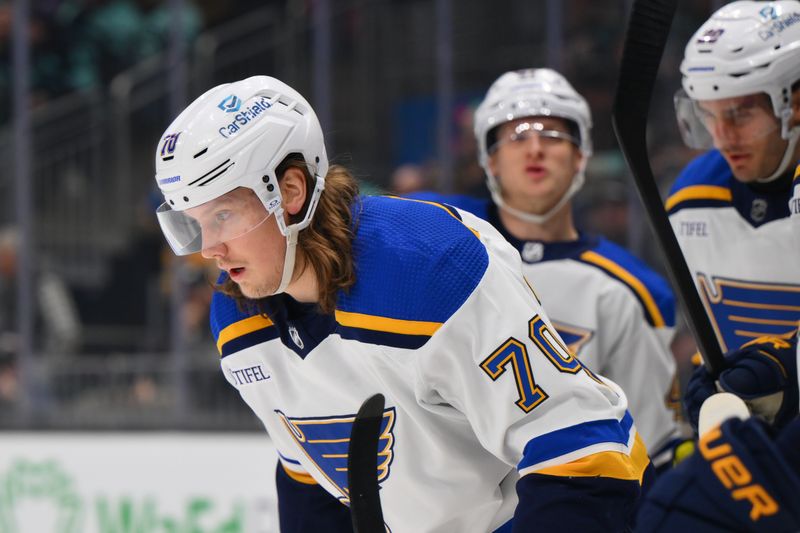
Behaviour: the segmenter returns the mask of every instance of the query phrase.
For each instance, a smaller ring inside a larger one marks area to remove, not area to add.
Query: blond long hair
[[[299,232],[297,245],[305,260],[304,268],[312,267],[320,290],[318,305],[322,313],[331,314],[335,311],[337,293],[341,290],[346,291],[356,282],[353,252],[354,224],[353,218],[354,203],[358,201],[359,188],[356,179],[347,169],[339,165],[331,165],[325,179],[325,186],[310,225]],[[264,308],[259,301],[246,298],[236,283],[228,278],[215,288],[234,298],[242,308],[254,308],[263,313]],[[298,168],[305,174],[307,191],[313,190],[314,182],[305,162],[300,154],[291,154],[275,169],[279,182],[288,168]],[[289,222],[294,223],[300,220],[308,207],[311,197],[309,193],[300,213],[290,216]]]

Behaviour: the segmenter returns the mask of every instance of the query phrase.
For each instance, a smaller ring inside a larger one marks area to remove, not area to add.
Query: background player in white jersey
[[[677,118],[685,141],[693,148],[712,149],[691,162],[674,183],[666,205],[674,230],[724,351],[732,350],[762,335],[784,335],[792,330],[800,317],[800,277],[797,271],[800,249],[792,245],[788,204],[791,188],[793,167],[800,154],[800,2],[793,0],[770,2],[737,1],[720,8],[689,40],[681,67],[683,88],[675,97]]]
[[[156,179],[166,199],[157,214],[168,241],[177,255],[200,252],[223,270],[210,318],[224,374],[266,426],[280,454],[277,478],[281,531],[350,531],[346,464],[350,427],[361,401],[379,391],[386,396],[377,474],[386,524],[393,533],[556,530],[623,531],[630,523],[643,484],[653,471],[620,387],[591,373],[566,349],[522,276],[519,255],[485,220],[446,206],[398,198],[358,197],[356,181],[346,169],[328,164],[321,127],[312,108],[300,94],[277,79],[259,76],[213,88],[187,107],[167,129],[156,151]]]
[[[524,274],[542,300],[556,330],[585,365],[616,382],[625,390],[631,412],[656,467],[669,465],[679,436],[675,413],[666,406],[672,392],[676,366],[668,345],[674,329],[674,298],[667,283],[632,254],[606,239],[578,231],[573,219],[572,198],[584,183],[584,171],[592,152],[590,108],[584,98],[557,71],[542,68],[506,72],[494,82],[476,111],[474,123],[481,164],[485,170],[492,201],[465,197],[418,194],[414,198],[436,199],[470,211],[492,223],[521,254]]]
[[[706,423],[701,432],[697,453],[661,478],[647,495],[640,510],[637,531],[651,533],[682,531],[709,533],[732,531],[775,533],[800,531],[800,423],[798,399],[798,338],[796,333],[789,338],[762,337],[726,355],[726,367],[715,380],[704,367],[697,368],[688,385],[685,403],[692,420],[707,422],[706,411],[700,416],[701,405],[705,411],[720,397],[717,392],[732,393],[746,402],[754,416],[742,421],[734,408],[729,419],[724,416],[729,399],[717,404],[716,419],[722,419],[721,423]],[[796,247],[800,248],[800,165],[795,174],[794,193],[790,202]]]

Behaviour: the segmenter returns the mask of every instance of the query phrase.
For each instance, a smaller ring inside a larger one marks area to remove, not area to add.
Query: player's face
[[[201,225],[203,242],[202,256],[216,261],[219,268],[228,272],[230,277],[240,288],[243,295],[249,298],[258,298],[271,295],[277,290],[281,277],[285,253],[285,237],[281,234],[274,216],[268,216],[262,203],[252,190],[245,188],[238,188],[217,199],[186,212]],[[241,228],[248,228],[242,233]]]
[[[504,201],[513,208],[536,214],[545,214],[562,198],[570,186],[573,178],[580,168],[582,156],[565,120],[551,117],[528,117],[503,124],[498,128],[497,141],[491,152],[489,161],[490,169],[500,182]]]
[[[742,182],[750,182],[771,176],[778,167],[784,154],[788,142],[781,137],[780,121],[774,116],[768,96],[760,93],[741,97],[696,102],[698,111],[706,128],[711,135],[715,146],[721,153],[729,164],[736,179]]]

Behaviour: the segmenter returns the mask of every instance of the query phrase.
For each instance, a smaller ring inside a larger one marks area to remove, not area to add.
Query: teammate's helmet
[[[583,169],[592,152],[591,130],[592,122],[590,110],[586,101],[561,74],[549,68],[539,68],[506,72],[491,85],[484,99],[476,110],[474,120],[474,131],[478,145],[480,165],[484,168],[487,178],[487,183],[495,203],[510,210],[503,202],[497,177],[492,174],[489,165],[489,153],[492,148],[490,138],[494,129],[503,124],[520,118],[540,116],[563,118],[573,123],[577,128],[579,148],[583,155],[583,167],[573,179],[572,185],[560,202],[544,216],[515,212],[518,216],[539,223],[545,220],[579,190],[584,180]]]
[[[688,145],[697,148],[709,148],[710,138],[698,122],[691,119],[691,100],[714,100],[763,93],[768,94],[775,116],[780,119],[783,139],[790,139],[791,87],[800,77],[800,2],[793,0],[783,0],[771,2],[736,1],[719,9],[699,29],[688,42],[680,69],[683,75],[682,84],[685,93],[676,95],[676,109],[684,138]]]
[[[279,80],[265,76],[255,76],[233,83],[220,85],[206,92],[186,108],[169,126],[160,140],[155,156],[157,183],[166,200],[158,210],[158,218],[169,243],[177,255],[198,252],[202,247],[200,226],[182,212],[215,199],[239,187],[249,188],[254,192],[270,215],[274,213],[281,232],[287,237],[308,226],[315,212],[329,166],[320,124],[311,106],[298,92]],[[289,155],[296,153],[301,154],[316,182],[303,220],[287,226],[283,219],[282,199],[275,168]]]

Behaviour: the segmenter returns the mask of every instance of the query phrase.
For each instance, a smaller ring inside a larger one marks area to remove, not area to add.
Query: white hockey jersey
[[[795,240],[795,248],[800,251],[800,162],[795,170],[792,191],[792,195],[789,202],[789,206],[793,229],[793,233]],[[797,358],[798,380],[798,386],[800,386],[800,342],[798,342]],[[798,328],[796,343],[800,336],[800,328]]]
[[[518,500],[513,486],[519,477],[530,473],[592,480],[612,479],[640,483],[649,462],[620,387],[587,371],[565,348],[521,274],[519,254],[488,223],[468,213],[423,202],[372,196],[358,204],[355,243],[357,282],[348,293],[339,295],[335,316],[324,315],[283,295],[265,300],[268,316],[240,311],[233,300],[217,292],[213,299],[211,319],[224,375],[263,422],[278,449],[283,467],[295,480],[320,483],[330,494],[347,503],[347,445],[353,418],[363,400],[380,391],[386,398],[379,456],[380,492],[386,524],[393,533],[490,532],[510,521]]]
[[[675,309],[674,297],[667,282],[631,253],[603,238],[582,234],[577,241],[549,243],[519,240],[504,230],[494,203],[489,200],[458,196],[444,196],[425,193],[413,197],[435,200],[466,210],[490,222],[521,253],[523,274],[532,284],[555,328],[572,352],[590,369],[612,380],[624,390],[637,428],[650,452],[655,465],[659,466],[671,459],[672,444],[680,436],[676,419],[680,404],[676,376],[676,364],[669,347],[674,331]]]
[[[698,157],[686,167],[674,184],[666,203],[671,223],[723,351],[732,350],[753,339],[765,335],[787,335],[794,329],[800,318],[800,276],[797,266],[800,262],[800,250],[794,237],[789,211],[791,187],[786,178],[767,184],[746,185],[736,180],[722,155],[715,150]]]

